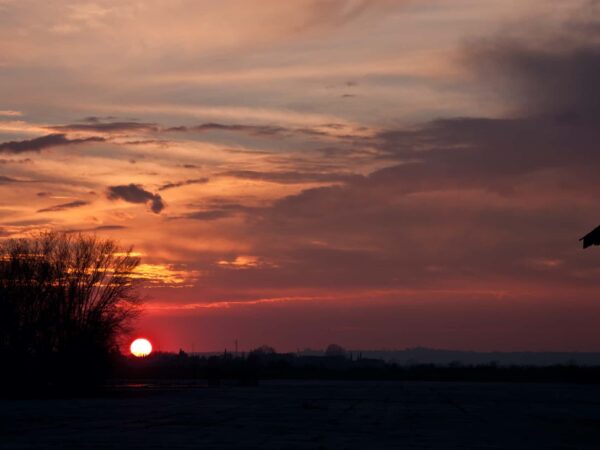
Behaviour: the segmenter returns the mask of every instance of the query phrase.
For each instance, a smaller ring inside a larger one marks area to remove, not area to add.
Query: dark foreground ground
[[[257,387],[198,387],[128,388],[104,398],[27,400],[0,400],[0,449],[112,449],[116,448],[163,449],[195,448],[210,449],[457,449],[600,449],[600,385],[402,382],[266,382]]]

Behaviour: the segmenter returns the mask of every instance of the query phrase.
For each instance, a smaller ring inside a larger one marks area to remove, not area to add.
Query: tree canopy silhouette
[[[347,353],[345,349],[341,346],[336,344],[330,344],[326,349],[325,351],[325,355],[329,357],[341,358],[345,358]]]
[[[35,376],[35,370],[44,368],[49,379],[54,376],[58,382],[76,379],[87,381],[100,375],[109,355],[117,348],[119,336],[126,331],[139,310],[140,298],[137,294],[137,281],[134,271],[141,261],[128,249],[122,249],[114,241],[81,234],[46,232],[30,238],[12,239],[0,242],[0,355],[5,362],[10,362],[12,374],[20,379]]]

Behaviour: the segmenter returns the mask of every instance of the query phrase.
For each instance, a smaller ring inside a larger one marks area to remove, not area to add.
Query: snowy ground
[[[439,449],[600,449],[600,386],[566,385],[390,382],[270,382],[255,388],[229,387],[149,390],[143,392],[127,391],[113,398],[32,400],[0,400],[0,449],[112,449],[116,448],[173,449],[183,448],[218,449]]]

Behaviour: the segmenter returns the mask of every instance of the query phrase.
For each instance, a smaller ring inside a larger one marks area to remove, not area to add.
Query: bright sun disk
[[[152,344],[146,339],[142,338],[138,338],[133,341],[130,346],[130,350],[132,355],[138,357],[144,357],[149,355],[152,351]]]

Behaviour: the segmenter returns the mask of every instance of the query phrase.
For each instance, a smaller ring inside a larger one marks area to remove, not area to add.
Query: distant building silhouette
[[[583,241],[583,248],[585,249],[591,246],[596,245],[600,245],[600,225],[593,230],[581,238],[580,241]]]

